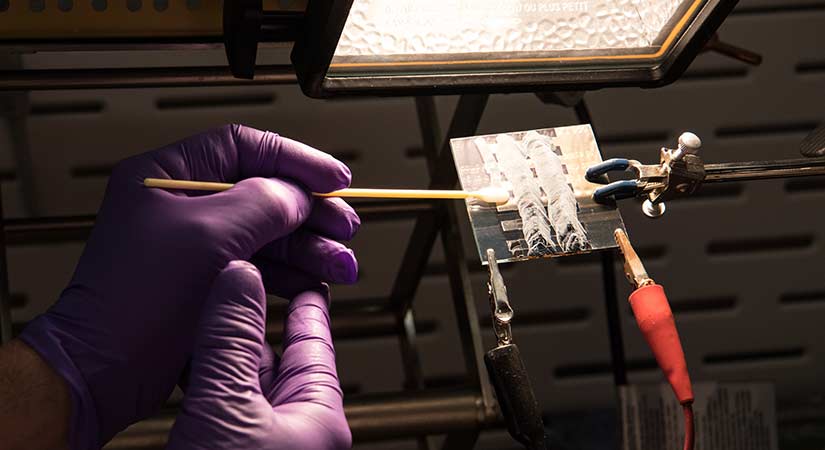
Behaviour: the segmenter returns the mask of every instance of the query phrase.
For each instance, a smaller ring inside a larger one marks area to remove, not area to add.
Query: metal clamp
[[[517,345],[513,341],[511,326],[513,310],[509,302],[503,278],[499,271],[494,250],[488,249],[486,253],[490,277],[488,285],[493,326],[497,341],[497,346],[486,352],[484,358],[490,380],[495,390],[497,399],[509,433],[516,440],[524,445],[527,450],[545,450],[549,448],[540,406],[535,396],[528,374]]]
[[[503,278],[500,273],[496,259],[495,253],[493,249],[487,249],[486,253],[490,278],[488,284],[488,289],[492,316],[493,328],[497,341],[497,345],[500,346],[511,344],[513,340],[512,331],[510,323],[513,317],[513,310],[509,302],[506,288]]]
[[[813,131],[803,142],[801,152],[810,158],[766,161],[754,161],[704,164],[698,153],[701,143],[698,137],[691,133],[684,133],[680,136],[678,149],[661,148],[660,153],[660,163],[655,165],[644,165],[637,161],[620,158],[609,159],[589,168],[584,176],[589,182],[606,185],[595,190],[592,196],[596,202],[612,203],[617,200],[636,197],[645,199],[641,209],[648,216],[656,219],[665,213],[665,201],[693,194],[702,184],[817,176],[825,176],[825,125]],[[606,178],[609,172],[630,171],[635,178],[611,182]]]
[[[638,197],[645,198],[642,211],[650,217],[660,217],[665,211],[664,201],[674,197],[693,193],[701,184],[705,178],[704,164],[697,154],[702,142],[695,134],[687,132],[680,135],[677,149],[661,148],[659,165],[643,165],[639,161],[620,158],[611,159],[591,167],[587,170],[585,177],[588,181],[606,185],[594,191],[593,197],[595,201],[604,203],[627,198]],[[616,171],[629,171],[633,173],[634,179],[609,182],[606,174]]]
[[[594,191],[594,198],[598,201],[603,201],[608,199],[617,200],[636,197],[643,194],[666,186],[667,172],[661,165],[643,165],[639,161],[622,158],[612,158],[589,168],[585,174],[585,178],[592,183],[605,184],[607,185]],[[608,182],[607,175],[612,172],[621,172],[624,171],[633,173],[635,179]]]
[[[619,228],[614,231],[614,237],[623,256],[624,263],[623,264],[625,275],[630,283],[637,289],[646,286],[654,284],[653,280],[649,277],[641,260],[633,248],[626,233],[623,229]]]

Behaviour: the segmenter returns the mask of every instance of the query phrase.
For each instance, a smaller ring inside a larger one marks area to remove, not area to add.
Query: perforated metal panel
[[[824,394],[821,380],[825,374],[825,343],[822,322],[825,317],[825,213],[825,181],[814,179],[711,186],[693,199],[670,203],[666,216],[656,222],[643,217],[636,204],[627,203],[621,208],[629,233],[654,278],[666,286],[675,310],[693,377],[697,380],[768,380],[776,382],[779,404],[793,403],[813,394]],[[27,128],[41,213],[49,215],[92,214],[99,204],[109,168],[117,160],[216,125],[235,121],[280,132],[341,156],[352,168],[357,186],[423,187],[426,179],[412,99],[368,99],[328,102],[305,99],[297,87],[42,92],[31,94]],[[764,65],[755,69],[714,54],[701,55],[681,82],[658,90],[625,89],[594,92],[588,98],[605,158],[623,156],[654,162],[659,146],[673,144],[681,130],[691,130],[702,136],[706,162],[797,157],[797,143],[825,117],[825,1],[744,0],[720,31],[724,39],[764,54]],[[607,407],[614,403],[598,260],[585,256],[516,264],[502,267],[516,313],[514,332],[542,405],[549,413]],[[422,361],[429,385],[448,385],[459,381],[463,368],[442,256],[437,250],[415,300]],[[14,320],[22,323],[51,303],[68,281],[82,245],[43,245],[10,248],[10,279],[15,298]],[[335,302],[354,302],[387,295],[413,222],[367,222],[353,243],[363,270],[358,286],[334,288]],[[339,371],[347,392],[392,391],[401,388],[401,363],[394,335],[337,341]],[[542,104],[532,95],[493,96],[479,132],[486,133],[574,124],[572,111]],[[631,382],[659,381],[661,377],[626,308],[623,321]],[[12,131],[0,121],[0,179],[6,216],[24,215],[10,150]],[[97,55],[96,65],[185,63],[185,55]],[[470,261],[479,311],[487,311],[485,275],[476,259]],[[77,64],[77,55],[34,55],[23,58],[28,66]],[[480,448],[514,448],[500,431],[484,435]],[[456,99],[440,98],[438,102],[445,121]],[[201,53],[187,62],[220,61],[221,55]],[[359,448],[415,448],[411,442],[365,446]],[[474,255],[469,229],[465,223],[467,254]],[[484,327],[488,346],[493,342],[485,318]],[[623,297],[630,288],[620,282]]]

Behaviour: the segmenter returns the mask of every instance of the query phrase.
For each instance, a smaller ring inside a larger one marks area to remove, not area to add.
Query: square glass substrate
[[[598,185],[586,181],[585,173],[588,168],[603,161],[590,124],[452,139],[451,146],[461,185],[464,190],[473,191],[493,187],[506,189],[511,195],[507,204],[495,205],[468,198],[466,204],[482,264],[486,265],[486,249],[491,248],[495,251],[498,262],[520,261],[537,258],[567,256],[615,247],[614,230],[625,227],[616,206],[596,203],[591,197]]]

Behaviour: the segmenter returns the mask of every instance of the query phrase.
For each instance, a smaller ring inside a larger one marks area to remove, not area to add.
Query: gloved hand
[[[331,239],[349,240],[360,225],[356,213],[340,199],[313,199],[307,191],[327,192],[349,186],[351,171],[331,156],[275,134],[235,125],[206,132],[158,150],[124,160],[114,169],[95,226],[70,283],[53,307],[29,324],[20,337],[67,381],[73,404],[68,441],[72,449],[98,449],[127,426],[156,412],[170,395],[192,353],[198,320],[214,279],[231,261],[253,259],[260,269],[268,292],[290,298],[310,279],[349,284],[357,278],[357,264],[351,251]],[[210,195],[145,188],[141,182],[147,177],[238,183],[230,190]]]
[[[335,357],[329,327],[327,286],[318,285],[315,289],[298,294],[290,303],[286,319],[282,359],[278,360],[264,340],[266,300],[260,275],[253,265],[241,261],[233,261],[216,279],[202,314],[187,387],[182,406],[170,435],[168,450],[257,449],[311,450],[350,448],[351,434],[344,417],[341,391],[336,373]]]

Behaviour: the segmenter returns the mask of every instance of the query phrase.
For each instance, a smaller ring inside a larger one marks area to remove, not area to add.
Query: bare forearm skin
[[[68,425],[71,412],[71,404],[69,392],[64,380],[51,369],[39,355],[24,343],[16,340],[0,348],[0,450],[15,450],[19,449],[36,450],[51,450],[67,448]]]

